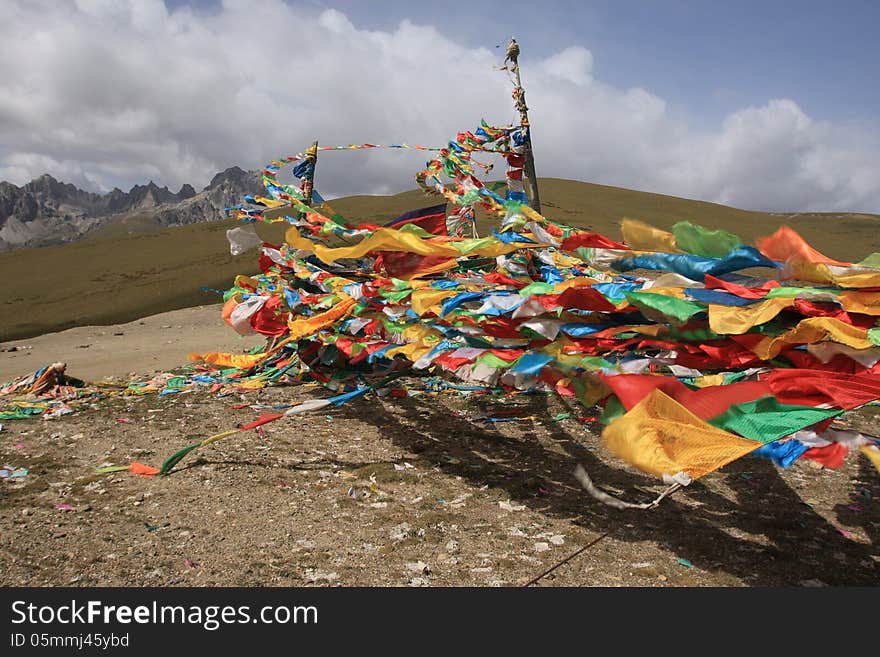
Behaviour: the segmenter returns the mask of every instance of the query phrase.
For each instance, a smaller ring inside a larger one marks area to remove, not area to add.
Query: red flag
[[[443,256],[426,256],[405,252],[390,251],[381,253],[377,258],[375,268],[377,272],[383,269],[389,277],[400,278],[406,278],[414,274],[448,262],[450,258]],[[446,220],[446,204],[444,204],[412,211],[404,214],[384,226],[397,229],[406,224],[411,223],[416,225],[430,233],[437,235],[448,235]]]
[[[629,250],[628,246],[610,239],[598,233],[586,231],[579,231],[573,233],[563,241],[560,248],[567,251],[572,251],[580,247],[613,249],[618,250]]]
[[[386,224],[385,227],[398,229],[402,226],[408,223],[412,223],[435,235],[448,235],[446,223],[446,204],[445,204],[420,209],[408,212]]]

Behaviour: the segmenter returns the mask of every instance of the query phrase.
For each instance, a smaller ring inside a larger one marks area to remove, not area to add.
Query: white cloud
[[[0,2],[0,21],[5,27],[0,52],[0,177],[20,184],[47,171],[62,180],[100,188],[125,187],[151,179],[176,189],[185,182],[203,186],[216,171],[234,164],[255,169],[273,158],[296,153],[318,137],[324,145],[370,142],[442,145],[459,131],[476,127],[481,117],[500,124],[515,120],[507,77],[491,67],[501,60],[498,49],[468,49],[434,28],[404,20],[391,32],[362,30],[340,11],[274,1],[226,0],[218,10],[207,12],[184,8],[169,12],[161,0],[80,0],[64,3],[34,0]],[[701,133],[668,113],[666,102],[643,88],[621,89],[593,77],[593,54],[583,46],[562,44],[559,52],[541,61],[522,56],[539,175],[578,179],[721,202],[755,209],[880,211],[880,140],[876,128],[838,126],[812,119],[792,100],[781,99],[733,113],[711,134]],[[413,175],[427,160],[425,152],[329,152],[319,161],[319,189],[326,195],[397,192],[414,186]]]
[[[577,85],[588,85],[591,81],[591,74],[593,59],[590,51],[582,47],[569,47],[543,61],[542,69],[545,73],[560,79],[565,80]]]

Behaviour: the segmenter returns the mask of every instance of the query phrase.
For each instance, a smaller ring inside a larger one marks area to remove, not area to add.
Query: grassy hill
[[[156,232],[168,227],[162,224],[154,214],[135,211],[121,215],[91,231],[85,234],[81,239],[90,241],[97,240],[110,240],[132,235],[137,235],[152,232]]]
[[[25,338],[81,325],[121,323],[165,311],[218,301],[220,297],[201,288],[226,289],[236,274],[256,271],[254,251],[235,257],[230,255],[224,231],[239,224],[235,221],[211,222],[157,230],[157,225],[134,218],[124,226],[110,227],[88,240],[66,245],[21,250],[0,254],[0,280],[4,281],[0,298],[0,342]],[[788,214],[753,212],[705,202],[588,183],[557,179],[540,179],[543,214],[561,222],[593,230],[620,239],[619,220],[627,215],[666,229],[682,220],[737,233],[747,244],[787,223],[799,231],[810,243],[833,258],[856,261],[880,249],[880,215],[837,213]],[[440,202],[415,189],[391,196],[355,196],[330,201],[334,209],[352,220],[385,222],[407,211]],[[261,226],[258,230],[265,240],[280,241],[283,227]]]

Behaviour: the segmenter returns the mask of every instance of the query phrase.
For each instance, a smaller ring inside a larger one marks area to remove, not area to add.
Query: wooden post
[[[309,172],[303,177],[300,189],[304,197],[304,204],[310,206],[312,201],[312,195],[314,187],[314,181],[318,149],[318,140],[315,140],[313,144],[305,153],[305,161],[310,163]],[[304,213],[300,213],[301,218]]]
[[[530,132],[530,127],[525,99],[525,93],[521,83],[520,70],[518,64],[519,46],[512,37],[507,47],[505,62],[510,62],[508,69],[514,73],[516,86],[513,94],[516,108],[520,114],[521,128],[524,134],[525,140],[523,155],[523,171],[527,179],[525,190],[531,207],[537,212],[541,213],[541,207],[534,161],[531,145]]]

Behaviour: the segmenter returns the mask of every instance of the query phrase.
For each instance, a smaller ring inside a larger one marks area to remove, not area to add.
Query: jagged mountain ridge
[[[103,195],[81,190],[74,185],[58,181],[47,173],[20,187],[8,182],[0,182],[0,251],[9,251],[18,248],[44,246],[74,242],[114,223],[136,222],[141,226],[146,223],[162,227],[197,223],[225,218],[224,208],[239,203],[246,194],[261,193],[260,173],[233,166],[216,174],[208,185],[198,192],[187,183],[176,193],[151,181],[145,185],[135,185],[127,193],[117,188]]]

